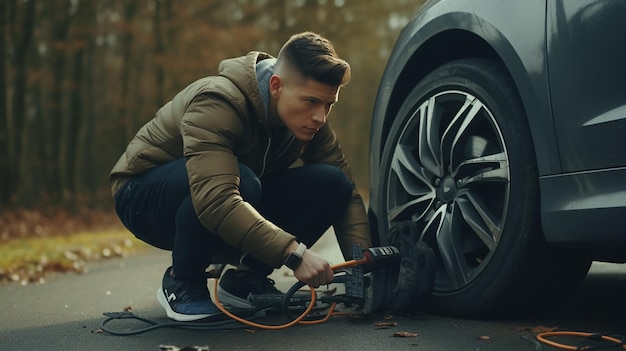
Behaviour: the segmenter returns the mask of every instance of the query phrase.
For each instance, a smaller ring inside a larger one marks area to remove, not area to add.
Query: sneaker
[[[163,276],[162,287],[157,290],[157,298],[162,307],[166,310],[167,316],[171,319],[184,322],[202,319],[222,313],[212,301],[207,286],[206,280],[192,281],[179,280],[174,276],[170,276],[171,267],[169,267]]]
[[[273,295],[278,302],[285,295],[275,287],[275,282],[269,278],[248,270],[240,270],[230,269],[223,274],[219,281],[218,290],[218,294],[220,302],[226,305],[237,308],[244,308],[261,307],[259,306],[254,306],[251,301],[251,296],[256,295]]]

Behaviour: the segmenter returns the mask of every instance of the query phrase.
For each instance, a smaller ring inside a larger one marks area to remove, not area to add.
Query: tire
[[[513,82],[500,61],[481,59],[465,59],[448,63],[436,69],[419,82],[406,98],[393,122],[382,155],[379,185],[380,202],[376,204],[378,213],[386,217],[377,219],[379,239],[382,244],[387,242],[385,234],[394,223],[410,219],[418,225],[420,237],[434,249],[437,259],[437,270],[430,310],[435,313],[469,317],[477,317],[511,312],[513,308],[529,305],[528,296],[537,296],[538,284],[546,281],[543,272],[546,266],[566,268],[577,259],[555,262],[555,250],[544,243],[540,222],[538,174],[534,150],[526,116]],[[589,268],[590,260],[577,262],[574,268],[580,273],[567,275],[580,280],[581,271]]]

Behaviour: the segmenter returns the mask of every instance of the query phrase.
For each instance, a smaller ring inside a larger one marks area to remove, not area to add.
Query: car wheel
[[[543,281],[542,268],[550,264],[553,251],[543,241],[539,218],[539,198],[538,175],[534,151],[526,116],[513,82],[503,65],[496,60],[466,59],[448,63],[428,74],[407,96],[393,122],[382,155],[378,210],[385,218],[378,218],[378,233],[385,233],[397,222],[412,220],[418,225],[420,237],[434,249],[437,259],[437,269],[430,309],[438,313],[467,316],[481,316],[491,313],[506,312],[527,302],[527,297],[538,288],[533,282]],[[588,259],[577,270],[590,267]],[[382,234],[379,240],[384,244],[387,238]]]

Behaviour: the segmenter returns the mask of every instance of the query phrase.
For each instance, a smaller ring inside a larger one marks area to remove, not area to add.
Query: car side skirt
[[[542,225],[545,237],[548,242],[562,246],[568,246],[602,250],[617,250],[626,248],[626,171],[626,166],[607,170],[582,172],[551,176],[540,177]]]

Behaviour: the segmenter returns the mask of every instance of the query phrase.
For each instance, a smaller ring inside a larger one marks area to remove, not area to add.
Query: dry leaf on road
[[[531,330],[535,333],[539,333],[550,332],[554,331],[558,329],[558,326],[552,327],[540,326],[536,326],[538,327],[535,327]]]
[[[420,335],[418,333],[414,333],[405,331],[400,331],[398,332],[394,332],[393,335],[392,333],[393,337],[416,337]]]
[[[533,327],[527,326],[518,327],[515,329],[519,332],[527,331],[531,331],[534,333],[539,333],[550,332],[554,331],[558,329],[558,326],[550,327],[548,327],[540,325],[541,326],[537,326]]]

